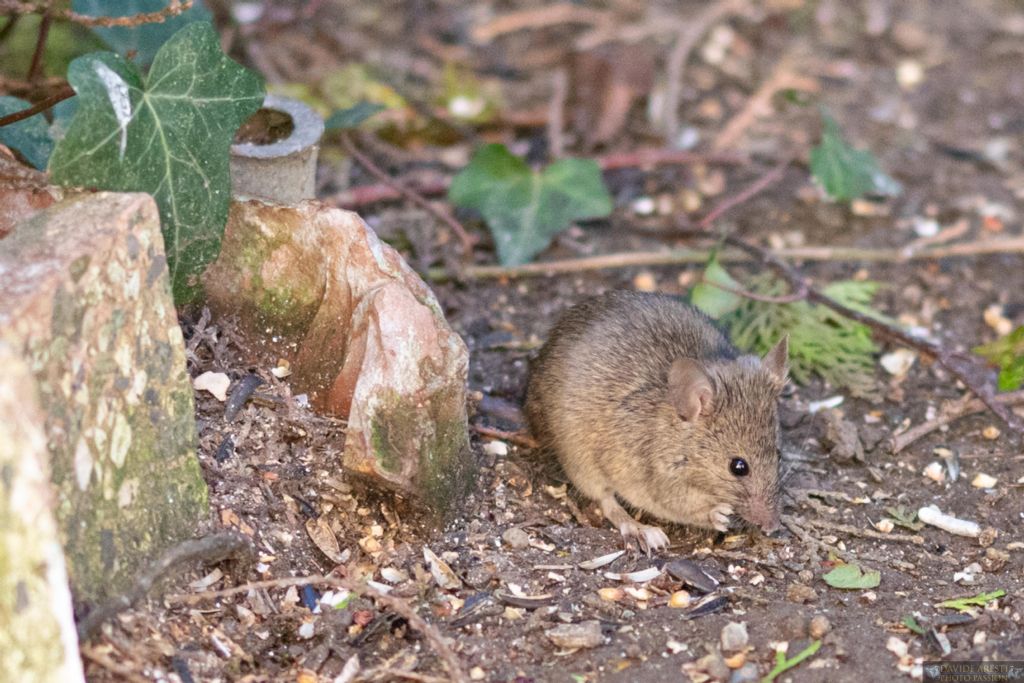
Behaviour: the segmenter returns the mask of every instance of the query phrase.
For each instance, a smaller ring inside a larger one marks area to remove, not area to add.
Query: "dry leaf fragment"
[[[230,385],[230,378],[224,373],[218,373],[207,371],[196,377],[193,381],[193,386],[195,390],[200,391],[205,390],[212,394],[214,397],[223,402],[227,400],[227,391]]]
[[[462,587],[462,581],[454,572],[447,563],[442,560],[428,547],[424,545],[423,550],[423,557],[428,566],[429,571],[440,588],[448,590],[455,590]]]
[[[308,519],[305,524],[306,531],[319,550],[333,562],[339,564],[343,562],[341,550],[337,539],[328,522],[322,516],[314,519]]]

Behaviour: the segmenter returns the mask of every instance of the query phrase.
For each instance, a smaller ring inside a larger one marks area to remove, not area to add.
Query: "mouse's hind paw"
[[[627,546],[631,548],[634,542],[648,555],[655,551],[668,547],[668,538],[664,531],[659,527],[646,525],[630,520],[619,525],[619,530]]]

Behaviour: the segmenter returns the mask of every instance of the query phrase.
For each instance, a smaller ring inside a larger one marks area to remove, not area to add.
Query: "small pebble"
[[[816,639],[820,639],[831,630],[831,624],[828,618],[820,614],[814,616],[811,620],[809,628],[809,633],[812,638]]]
[[[600,623],[596,619],[575,624],[564,624],[548,630],[544,633],[552,643],[558,647],[565,649],[573,649],[592,648],[602,644],[603,640]]]
[[[945,472],[941,464],[937,462],[931,462],[923,471],[923,475],[938,483],[944,483],[945,479]]]
[[[601,599],[605,601],[614,602],[620,600],[625,596],[625,592],[621,588],[615,587],[606,587],[598,589],[598,594]]]
[[[470,669],[469,675],[471,680],[485,680],[486,675],[482,668],[477,666]]]
[[[803,604],[816,601],[818,598],[817,592],[811,587],[804,584],[794,582],[789,585],[787,589],[786,596],[789,601],[799,604]]]
[[[759,670],[756,664],[751,662],[745,664],[733,672],[729,679],[729,683],[754,683],[760,680]]]
[[[998,439],[1001,433],[1000,429],[994,425],[986,426],[982,432],[983,437],[988,440],[994,440]]]
[[[529,547],[530,541],[529,535],[519,527],[511,527],[502,534],[502,540],[511,548],[519,550]]]
[[[748,642],[748,636],[746,623],[742,622],[729,622],[721,631],[720,638],[721,648],[723,652],[736,652],[745,648]]]
[[[875,527],[879,532],[884,533],[888,533],[892,532],[894,528],[894,524],[892,520],[886,519],[882,519],[875,523]]]

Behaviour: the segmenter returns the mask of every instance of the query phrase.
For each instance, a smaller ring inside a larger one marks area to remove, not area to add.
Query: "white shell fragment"
[[[978,473],[972,481],[972,486],[977,488],[988,489],[995,487],[998,482],[997,478],[985,473]]]
[[[887,372],[892,375],[898,377],[904,376],[910,369],[913,365],[917,357],[917,353],[909,349],[901,348],[883,355],[880,360],[880,363]]]
[[[226,401],[227,397],[227,391],[230,385],[230,378],[224,373],[218,373],[207,371],[196,377],[193,381],[193,386],[195,390],[204,390],[209,392],[220,401]]]
[[[821,400],[810,402],[807,407],[807,412],[812,415],[823,409],[829,409],[837,407],[843,403],[844,398],[841,394]]]
[[[953,534],[971,537],[978,537],[981,531],[980,526],[975,522],[959,519],[941,512],[936,506],[922,507],[918,512],[918,517],[921,522],[931,525]]]
[[[621,550],[579,563],[578,566],[580,569],[589,570],[597,569],[610,564],[620,557],[625,554],[625,550]]]
[[[607,572],[603,575],[609,579],[632,583],[642,583],[650,581],[661,575],[662,571],[659,567],[652,567],[645,569],[627,573],[621,573]]]

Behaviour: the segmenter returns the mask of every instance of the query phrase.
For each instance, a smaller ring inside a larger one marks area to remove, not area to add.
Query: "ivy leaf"
[[[878,586],[880,582],[880,572],[876,570],[863,571],[860,566],[853,564],[841,564],[823,576],[826,583],[834,588],[847,589],[870,589]]]
[[[45,168],[53,147],[53,142],[49,133],[49,124],[40,112],[28,118],[0,128],[0,142],[17,151],[36,168],[41,170]],[[31,107],[31,103],[15,97],[0,96],[0,117],[8,115]]]
[[[68,80],[79,95],[79,107],[64,138],[57,145],[50,160],[51,176],[55,183],[124,191],[143,191],[153,195],[159,207],[174,296],[178,303],[188,303],[198,292],[198,277],[218,253],[230,202],[229,150],[235,131],[263,102],[264,89],[260,78],[227,58],[221,51],[218,37],[210,23],[196,22],[180,30],[159,50],[147,79],[143,78],[135,66],[113,53],[96,53],[77,58],[70,66]]]
[[[1000,368],[998,379],[998,390],[1003,391],[1013,391],[1021,387],[1024,382],[1024,326],[1021,326],[1006,336],[987,344],[976,347],[972,350]]]
[[[918,635],[925,635],[926,631],[911,614],[903,617],[900,623],[907,627],[910,630]]]
[[[115,51],[124,56],[131,52],[135,52],[135,62],[146,66],[152,63],[159,49],[170,37],[187,24],[196,21],[212,21],[212,16],[200,0],[195,0],[189,9],[177,15],[166,17],[163,22],[144,23],[137,26],[113,27],[91,27],[92,31]],[[167,0],[72,0],[72,10],[83,14],[100,17],[120,17],[160,11],[167,7]]]
[[[371,117],[387,108],[385,105],[367,101],[361,101],[354,106],[333,112],[325,121],[325,130],[338,130],[355,128]]]
[[[572,221],[607,216],[612,211],[612,200],[604,185],[598,165],[593,160],[565,159],[555,162],[540,172],[532,170],[523,160],[511,154],[503,144],[489,144],[478,150],[467,167],[454,178],[449,193],[449,199],[457,205],[478,210],[483,216],[496,243],[499,259],[503,265],[518,265],[529,261],[548,246],[555,235],[567,228]]]
[[[743,301],[741,296],[715,285],[736,289],[741,289],[740,284],[721,266],[717,254],[713,252],[705,268],[701,282],[694,286],[690,293],[690,303],[712,318],[717,319],[735,311]]]
[[[811,152],[811,173],[831,198],[840,201],[847,201],[867,195],[896,196],[902,192],[901,185],[881,170],[871,152],[853,149],[845,140],[837,122],[830,116],[822,111],[823,130],[821,142]]]

